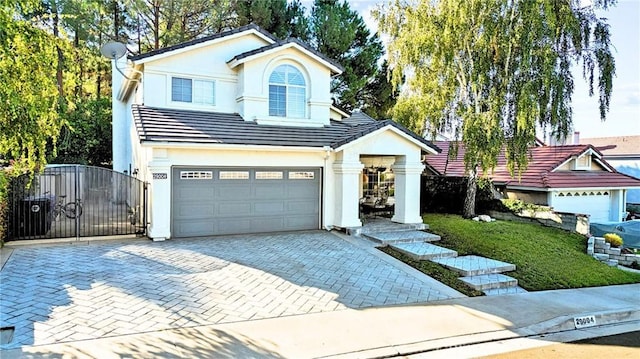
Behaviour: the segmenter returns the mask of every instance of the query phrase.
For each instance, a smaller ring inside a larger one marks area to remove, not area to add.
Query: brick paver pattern
[[[249,235],[150,242],[105,242],[88,245],[17,248],[0,273],[0,327],[15,327],[14,339],[0,349],[129,334],[172,328],[240,321],[336,310],[446,299],[444,295],[430,288],[421,280],[402,271],[360,248],[328,232],[311,231],[269,235]]]

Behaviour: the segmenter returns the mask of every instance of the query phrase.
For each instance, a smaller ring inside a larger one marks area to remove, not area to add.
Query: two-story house
[[[148,235],[156,241],[166,238],[313,229],[360,228],[359,205],[363,184],[363,169],[382,159],[392,164],[387,170],[393,173],[394,221],[401,223],[422,223],[419,208],[421,160],[422,153],[435,153],[440,150],[434,145],[392,121],[375,121],[360,113],[349,114],[333,106],[330,85],[332,78],[343,71],[342,67],[296,39],[278,40],[254,24],[113,62],[113,168],[117,171],[133,173],[150,182],[149,194],[150,210]]]

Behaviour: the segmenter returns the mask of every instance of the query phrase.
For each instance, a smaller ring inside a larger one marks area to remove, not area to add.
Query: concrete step
[[[365,220],[360,230],[360,234],[366,235],[370,233],[387,232],[402,231],[425,230],[429,228],[427,224],[421,223],[405,224],[392,222],[388,219],[371,219],[369,220]]]
[[[423,242],[418,242],[416,243],[396,243],[389,245],[393,248],[417,260],[428,260],[439,257],[456,257],[457,253],[456,251],[434,245],[429,243]]]
[[[364,236],[376,242],[384,244],[401,243],[428,242],[436,241],[440,240],[440,236],[426,232],[413,230],[403,231],[380,232],[364,234]]]
[[[506,272],[515,270],[516,266],[512,264],[488,258],[472,255],[468,256],[465,256],[453,258],[435,258],[431,260],[440,264],[465,276],[475,276],[480,275]]]
[[[490,296],[505,295],[512,294],[527,293],[528,291],[518,286],[513,286],[515,287],[497,288],[485,290],[483,292],[486,296]]]
[[[501,288],[515,287],[518,283],[516,279],[502,274],[485,274],[481,275],[478,275],[458,278],[463,282],[472,288],[476,290],[483,291],[492,289]]]

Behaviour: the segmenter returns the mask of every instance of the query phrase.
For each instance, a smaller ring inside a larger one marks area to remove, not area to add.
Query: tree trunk
[[[469,170],[467,180],[467,185],[466,194],[463,207],[463,217],[469,219],[475,217],[475,212],[477,185],[477,170],[475,165],[472,170]]]

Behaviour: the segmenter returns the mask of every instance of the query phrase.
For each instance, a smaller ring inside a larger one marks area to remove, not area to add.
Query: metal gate
[[[131,234],[144,235],[146,231],[146,219],[147,187],[146,183],[136,178],[104,168],[76,165],[49,165],[44,171],[33,176],[20,176],[11,183],[9,195],[8,232],[8,240],[58,238],[124,235]]]

